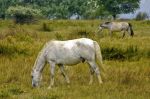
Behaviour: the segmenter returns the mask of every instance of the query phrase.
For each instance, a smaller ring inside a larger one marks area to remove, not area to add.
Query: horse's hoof
[[[104,83],[102,81],[98,83],[100,84],[100,85]]]
[[[67,80],[67,84],[70,84],[70,82],[71,81]]]

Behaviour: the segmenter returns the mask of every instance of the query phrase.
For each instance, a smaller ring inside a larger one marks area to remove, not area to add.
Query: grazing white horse
[[[100,48],[97,42],[87,38],[82,38],[78,39],[63,41],[56,41],[54,40],[47,43],[45,45],[41,51],[40,52],[35,62],[32,72],[32,86],[34,87],[39,86],[40,76],[41,78],[41,73],[44,67],[44,65],[46,61],[50,64],[51,79],[50,86],[47,88],[51,88],[54,84],[54,77],[55,65],[58,65],[67,83],[70,83],[69,79],[65,72],[64,71],[64,65],[73,65],[86,61],[89,65],[91,74],[90,76],[90,80],[89,84],[92,84],[93,80],[93,76],[94,72],[96,73],[99,83],[101,84],[102,82],[99,69],[96,63],[96,62],[99,63],[100,66],[102,66],[102,57]]]
[[[122,31],[123,33],[122,39],[125,35],[126,30],[132,37],[134,34],[132,27],[132,25],[130,23],[126,22],[105,22],[99,25],[99,29],[100,33],[103,29],[109,29],[110,30],[110,34],[112,37],[112,32],[118,32]]]

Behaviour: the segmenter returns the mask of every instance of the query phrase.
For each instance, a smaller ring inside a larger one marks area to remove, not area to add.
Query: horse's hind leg
[[[93,82],[93,78],[94,72],[93,68],[89,65],[90,71],[90,79],[89,84],[90,86]]]
[[[103,83],[101,78],[99,69],[96,63],[94,62],[89,62],[90,65],[92,69],[93,69],[97,76],[99,84],[102,84]]]
[[[122,37],[123,39],[125,35],[125,31],[123,31],[123,35]]]
[[[54,77],[55,67],[55,63],[53,62],[49,62],[51,68],[50,69],[51,76],[50,80],[51,78],[50,84],[48,88],[49,89],[51,89],[54,85]]]
[[[62,65],[58,65],[60,68],[62,74],[68,84],[70,83],[70,81],[64,70],[64,65],[60,64]]]

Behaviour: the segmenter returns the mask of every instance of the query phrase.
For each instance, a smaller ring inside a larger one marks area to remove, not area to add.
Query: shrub
[[[48,31],[49,32],[53,30],[48,24],[44,22],[42,25],[42,30],[44,31]]]
[[[138,60],[139,59],[141,55],[140,51],[138,51],[138,47],[136,46],[130,45],[132,46],[128,46],[125,50],[119,48],[111,47],[107,47],[102,49],[102,54],[104,59],[111,60]]]
[[[12,44],[6,44],[4,41],[3,43],[5,44],[1,44],[0,42],[0,55],[11,55],[9,56],[17,54],[22,55],[28,55],[29,53],[28,49],[26,48],[22,48],[22,46],[17,46],[16,44],[16,46]]]
[[[108,48],[106,48],[102,49],[103,58],[106,59],[111,60],[116,59],[120,60],[124,60],[125,58],[123,51],[119,49],[113,47],[111,48],[106,47]]]
[[[34,9],[33,9],[30,7],[17,6],[15,7],[11,6],[13,7],[9,7],[7,10],[7,14],[10,16],[14,17],[15,18],[15,22],[18,23],[22,23],[20,24],[26,23],[30,23],[34,22],[36,17],[41,16],[41,14],[40,10]]]
[[[145,12],[139,12],[136,16],[136,20],[144,20],[149,18],[148,14]]]

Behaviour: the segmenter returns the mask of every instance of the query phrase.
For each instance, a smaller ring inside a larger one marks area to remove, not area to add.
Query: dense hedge
[[[13,7],[9,7],[7,11],[7,14],[13,17],[14,17],[16,23],[31,23],[35,21],[35,18],[40,16],[41,14],[40,10],[30,8],[30,7],[17,6],[15,7],[11,6]]]

